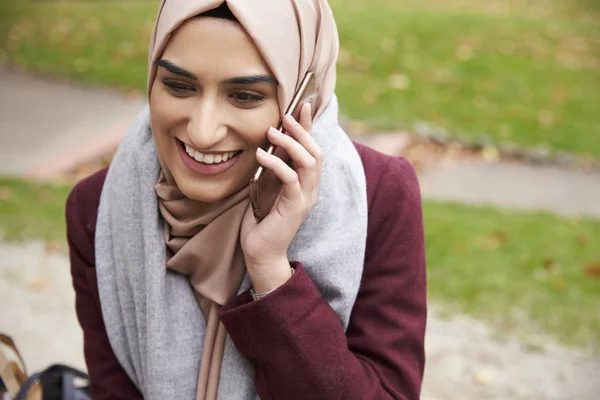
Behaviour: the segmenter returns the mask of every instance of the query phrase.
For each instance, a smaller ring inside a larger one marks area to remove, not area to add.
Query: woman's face
[[[265,146],[267,129],[278,124],[280,116],[277,94],[277,83],[255,45],[240,24],[233,21],[208,17],[198,17],[186,21],[171,37],[161,57],[157,62],[157,71],[150,95],[151,124],[158,151],[170,171],[178,187],[187,197],[206,202],[218,201],[234,193],[248,184],[257,166],[255,153],[258,146]]]

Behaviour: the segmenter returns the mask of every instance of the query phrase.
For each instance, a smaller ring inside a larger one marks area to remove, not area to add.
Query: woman
[[[255,399],[398,399],[418,399],[424,364],[423,340],[426,316],[424,243],[419,189],[413,168],[402,158],[391,158],[351,142],[339,126],[334,91],[338,40],[334,19],[325,0],[227,0],[169,0],[161,4],[150,46],[148,87],[149,107],[129,129],[110,167],[78,183],[67,201],[67,228],[78,317],[84,333],[84,347],[94,398],[103,399]],[[270,214],[258,223],[249,205],[247,184],[259,164],[274,173],[284,184]],[[289,137],[274,130],[307,71],[314,73],[318,91],[313,108],[305,104],[297,122],[288,115],[282,120]],[[292,160],[291,166],[261,150],[270,142],[286,150]]]

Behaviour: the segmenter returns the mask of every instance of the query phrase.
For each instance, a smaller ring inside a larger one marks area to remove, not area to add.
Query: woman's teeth
[[[214,154],[205,154],[195,150],[186,144],[185,144],[185,149],[188,155],[193,158],[197,161],[207,164],[216,164],[227,161],[237,155],[240,151],[234,151],[226,153]]]

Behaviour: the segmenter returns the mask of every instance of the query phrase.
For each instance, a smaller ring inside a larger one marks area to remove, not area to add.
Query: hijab
[[[158,198],[160,212],[164,220],[167,249],[167,268],[189,277],[207,324],[196,399],[216,400],[226,334],[226,330],[218,318],[218,310],[234,296],[242,281],[245,271],[244,257],[239,240],[242,219],[249,205],[248,188],[243,189],[216,203],[206,203],[186,197],[178,188],[172,175],[159,153],[161,173],[155,188]],[[314,72],[317,89],[315,119],[321,115],[333,96],[336,78],[336,63],[339,47],[337,31],[331,10],[325,0],[229,0],[225,2],[218,0],[163,0],[160,5],[149,48],[148,67],[148,96],[150,96],[156,73],[156,65],[171,36],[184,22],[207,11],[226,6],[250,36],[278,82],[278,99],[281,116],[307,73]]]

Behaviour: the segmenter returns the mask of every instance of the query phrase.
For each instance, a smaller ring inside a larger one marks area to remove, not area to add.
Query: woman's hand
[[[310,103],[302,107],[298,123],[289,115],[283,118],[283,126],[288,135],[279,132],[273,128],[269,129],[268,138],[271,143],[286,150],[293,162],[293,169],[282,160],[274,155],[269,155],[260,148],[257,152],[257,160],[264,167],[274,172],[283,184],[282,189],[269,214],[260,222],[256,221],[250,206],[243,219],[241,230],[241,242],[249,275],[253,283],[254,290],[258,293],[267,291],[278,287],[287,281],[292,274],[287,256],[288,247],[302,223],[316,203],[322,165],[322,152],[311,135],[312,128]]]

